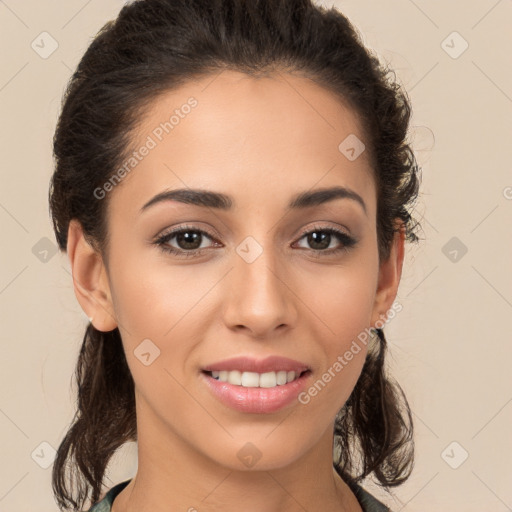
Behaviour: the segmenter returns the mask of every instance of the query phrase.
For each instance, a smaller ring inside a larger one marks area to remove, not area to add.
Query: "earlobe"
[[[117,323],[112,302],[109,281],[101,255],[85,239],[81,225],[75,218],[70,221],[68,232],[67,251],[72,271],[74,291],[80,305],[87,316],[93,319],[93,325],[97,330],[105,332],[111,331],[117,327]]]
[[[387,317],[387,311],[391,308],[396,296],[400,282],[403,264],[405,248],[404,249],[406,229],[403,222],[397,222],[395,236],[391,245],[389,258],[380,264],[378,285],[376,293],[371,322],[371,327],[381,328],[386,321]]]

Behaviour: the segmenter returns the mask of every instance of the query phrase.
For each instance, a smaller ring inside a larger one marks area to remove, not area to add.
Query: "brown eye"
[[[357,244],[357,240],[341,231],[331,227],[318,227],[303,234],[300,240],[306,238],[306,243],[310,246],[305,249],[310,249],[315,252],[325,252],[328,256],[342,251],[346,251]],[[337,239],[340,245],[341,246],[330,249],[329,248],[333,239]]]
[[[187,258],[196,256],[204,250],[209,248],[207,247],[201,247],[204,238],[214,240],[213,236],[203,230],[192,227],[184,226],[164,234],[154,242],[157,245],[165,252],[173,254],[179,257],[183,257]],[[169,244],[169,242],[175,238],[175,243],[178,247]]]

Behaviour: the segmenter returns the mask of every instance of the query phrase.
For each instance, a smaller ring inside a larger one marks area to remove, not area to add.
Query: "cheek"
[[[193,307],[205,293],[204,286],[191,286],[190,279],[186,279],[175,270],[168,269],[164,272],[156,267],[142,270],[140,263],[137,272],[129,272],[130,265],[117,269],[116,282],[120,284],[116,289],[117,299],[115,305],[115,309],[128,365],[138,392],[145,403],[152,403],[157,411],[164,411],[168,408],[185,408],[190,401],[180,384],[184,382],[185,363],[196,342],[193,320],[201,305]]]
[[[113,280],[115,284],[116,296],[114,307],[120,330],[125,332],[131,338],[150,338],[161,339],[171,336],[181,321],[190,313],[195,314],[191,310],[208,289],[209,283],[199,280],[191,280],[190,273],[183,271],[178,267],[172,268],[161,264],[149,264],[145,266],[138,262],[127,262],[116,269],[116,273]]]
[[[375,286],[376,274],[366,265],[348,265],[342,268],[329,268],[302,278],[300,297],[309,310],[310,317],[316,319],[316,323],[323,326],[328,334],[341,349],[340,343],[349,341],[370,325],[375,297]]]
[[[126,259],[116,270],[112,280],[116,291],[114,307],[129,367],[139,391],[147,397],[148,393],[170,396],[180,396],[180,387],[173,378],[181,382],[195,374],[196,369],[194,356],[204,337],[201,320],[205,318],[205,308],[211,295],[207,295],[218,280],[218,273],[212,276],[194,271],[191,266],[187,268],[153,263],[144,265],[138,261]]]
[[[353,266],[315,280],[315,286],[304,301],[309,308],[308,316],[315,327],[314,337],[321,342],[323,354],[322,366],[317,369],[313,386],[306,391],[303,402],[316,401],[316,407],[325,407],[330,415],[336,412],[347,400],[358,379],[366,358],[369,329],[375,294],[373,277],[367,266],[360,269]],[[314,397],[323,394],[323,399],[317,401]]]

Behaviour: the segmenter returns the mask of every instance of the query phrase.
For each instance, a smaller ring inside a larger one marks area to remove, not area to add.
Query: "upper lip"
[[[217,371],[228,370],[226,371],[236,370],[250,372],[262,373],[282,371],[294,371],[300,373],[309,369],[308,365],[301,362],[284,357],[278,356],[270,356],[264,359],[258,359],[246,356],[240,356],[216,362],[204,367],[202,371]]]

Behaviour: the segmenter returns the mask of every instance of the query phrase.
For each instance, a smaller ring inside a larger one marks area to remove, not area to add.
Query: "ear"
[[[404,248],[406,229],[402,221],[398,221],[394,223],[398,230],[395,234],[390,250],[389,258],[381,263],[379,273],[378,285],[372,314],[371,327],[375,327],[376,321],[380,325],[386,321],[388,310],[391,308],[396,296],[401,277],[404,255]]]
[[[70,261],[72,271],[74,290],[76,296],[83,310],[89,318],[92,318],[91,322],[97,330],[105,332],[113,330],[117,327],[117,323],[111,298],[110,285],[102,257],[84,238],[82,227],[78,220],[72,218],[70,222],[68,232],[67,251]]]

